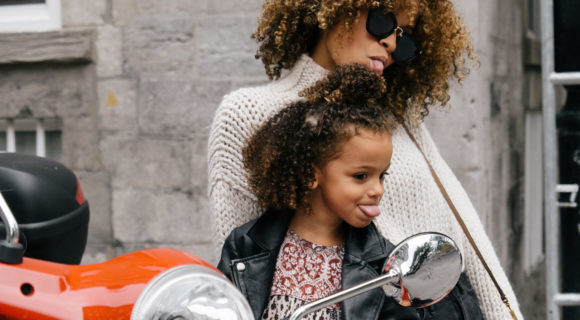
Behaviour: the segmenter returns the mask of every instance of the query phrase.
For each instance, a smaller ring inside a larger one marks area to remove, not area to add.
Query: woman
[[[413,136],[438,175],[442,183],[459,212],[519,319],[523,319],[518,307],[513,291],[475,210],[465,191],[440,155],[426,128],[421,122],[433,104],[446,104],[449,99],[448,91],[450,78],[461,80],[468,72],[465,56],[474,59],[468,32],[449,0],[334,1],[326,0],[272,0],[265,3],[258,27],[253,36],[260,45],[256,56],[264,63],[268,76],[275,80],[263,86],[241,89],[225,96],[216,112],[209,139],[209,191],[218,249],[233,228],[258,217],[263,211],[247,185],[247,173],[243,170],[241,150],[248,138],[270,117],[289,104],[301,98],[299,93],[324,77],[338,65],[361,63],[378,72],[382,72],[387,82],[387,94],[384,103],[390,106],[397,117],[406,122]],[[393,156],[389,175],[386,179],[381,211],[389,213],[378,217],[376,223],[383,235],[396,242],[412,234],[424,231],[438,231],[448,235],[458,243],[464,252],[466,273],[473,285],[485,319],[510,319],[509,311],[502,302],[497,290],[470,245],[434,179],[424,158],[406,130],[400,128],[393,133]]]

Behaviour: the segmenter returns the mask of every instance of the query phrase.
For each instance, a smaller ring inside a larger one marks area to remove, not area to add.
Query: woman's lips
[[[381,75],[385,67],[385,65],[383,61],[379,59],[375,58],[370,58],[369,61],[370,59],[369,65],[370,63],[370,68],[374,71],[380,73]]]
[[[378,206],[376,205],[359,205],[359,207],[364,214],[371,218],[372,218],[376,217],[380,215],[380,210]]]

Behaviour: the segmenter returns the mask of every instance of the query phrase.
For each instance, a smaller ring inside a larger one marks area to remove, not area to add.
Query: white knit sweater
[[[278,80],[263,86],[240,89],[225,96],[215,114],[209,138],[209,196],[218,251],[232,229],[259,216],[263,211],[247,184],[247,176],[242,163],[242,148],[251,135],[271,116],[287,105],[299,99],[298,93],[327,75],[327,71],[313,61],[310,57],[303,55],[290,72]],[[389,175],[385,180],[385,190],[381,203],[381,214],[375,222],[384,236],[395,244],[413,234],[426,231],[436,231],[446,234],[456,241],[464,254],[466,271],[478,297],[485,319],[511,319],[509,314],[490,278],[475,254],[433,178],[424,159],[402,127],[393,133],[393,154]],[[437,173],[510,302],[519,319],[523,319],[513,291],[482,225],[478,215],[462,186],[441,156],[425,126],[421,125],[412,132]]]

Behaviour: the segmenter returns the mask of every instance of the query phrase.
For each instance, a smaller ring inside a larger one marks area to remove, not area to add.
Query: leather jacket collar
[[[393,245],[382,237],[373,223],[369,224],[371,225],[361,229],[348,226],[345,241],[345,252],[358,260],[372,261],[380,259],[385,259],[388,254],[394,247]],[[247,234],[262,250],[271,252],[277,255],[291,220],[293,214],[292,210],[280,211],[269,210],[255,221]]]
[[[293,212],[268,210],[263,216],[239,228],[248,231],[238,236],[252,241],[243,241],[230,239],[243,248],[236,248],[236,252],[242,252],[249,255],[236,257],[231,262],[232,278],[249,301],[256,318],[259,319],[267,303],[269,297],[277,256],[290,222]],[[385,259],[394,246],[380,235],[374,224],[370,225],[361,229],[348,227],[345,242],[345,253],[342,271],[342,287],[347,288],[359,283],[377,277]],[[382,289],[378,288],[347,300],[342,303],[343,319],[376,319],[381,310],[385,297]],[[223,252],[222,257],[229,253]]]

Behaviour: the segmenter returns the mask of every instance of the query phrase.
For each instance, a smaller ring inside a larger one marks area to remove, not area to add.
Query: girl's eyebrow
[[[366,169],[364,170],[372,169],[376,169],[376,167],[368,165],[360,165],[362,166],[358,166],[353,169],[361,170]],[[385,171],[389,169],[391,165],[390,162],[384,170]]]

